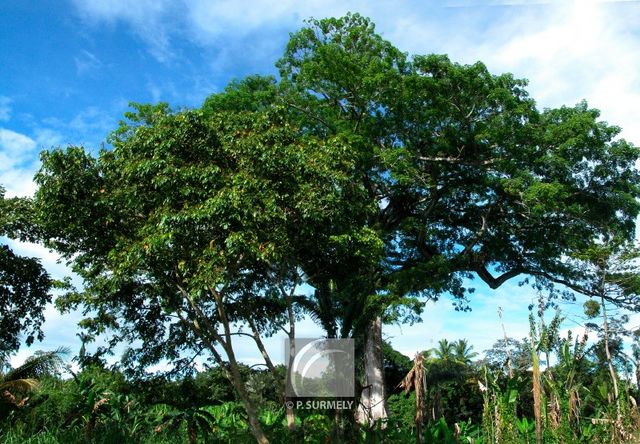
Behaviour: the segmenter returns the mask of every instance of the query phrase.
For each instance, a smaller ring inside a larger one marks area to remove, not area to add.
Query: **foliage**
[[[0,365],[6,358],[7,354],[18,349],[20,340],[23,339],[27,345],[31,345],[35,339],[42,340],[43,334],[40,327],[44,320],[43,313],[46,304],[51,301],[50,291],[53,285],[53,281],[37,259],[19,256],[12,251],[10,247],[3,242],[0,246]],[[5,198],[5,190],[0,185],[0,236],[25,241],[34,241],[37,237],[37,228],[32,219],[33,213],[30,202],[23,198]]]
[[[494,289],[516,276],[529,276],[536,287],[558,295],[557,283],[633,307],[639,282],[635,273],[615,274],[615,295],[599,293],[593,279],[604,255],[617,252],[602,244],[614,238],[620,245],[632,240],[640,207],[640,174],[635,167],[640,150],[618,137],[620,129],[599,120],[599,112],[583,104],[540,111],[526,91],[526,82],[509,74],[493,75],[481,62],[463,66],[442,55],[407,55],[376,33],[374,23],[358,14],[310,21],[292,36],[278,65],[281,79],[253,76],[231,83],[223,92],[208,97],[201,109],[172,111],[167,104],[135,105],[108,140],[111,146],[95,156],[80,146],[42,152],[35,199],[14,204],[32,206],[37,235],[62,254],[84,281],[83,289],[68,291],[56,301],[62,310],[84,309],[83,343],[105,335],[108,343],[96,351],[98,357],[123,342],[129,344],[121,362],[128,378],[146,378],[145,369],[166,359],[172,365],[167,392],[196,383],[170,380],[191,372],[195,358],[203,355],[225,373],[247,414],[248,427],[259,442],[267,443],[258,407],[281,401],[281,378],[260,340],[286,327],[292,338],[296,319],[307,313],[323,327],[328,337],[355,337],[359,369],[374,367],[364,351],[378,322],[414,322],[426,300],[450,293],[458,309],[467,310],[467,297],[474,292],[462,283],[475,275]],[[550,368],[550,355],[558,348],[558,321],[532,335],[530,344],[505,343],[488,360],[498,370],[505,347],[520,346],[517,378],[487,369],[483,374],[472,363],[474,353],[464,339],[452,344],[443,339],[423,367],[427,382],[416,397],[427,396],[431,420],[424,439],[451,441],[455,436],[447,424],[481,420],[478,402],[484,402],[483,423],[486,439],[513,441],[528,433],[529,423],[518,418],[516,402],[531,381],[535,388],[534,412],[540,441],[544,399],[557,400],[576,391],[562,391],[538,365],[541,352]],[[89,434],[129,415],[136,402],[89,380],[79,381],[75,418]],[[201,399],[182,405],[161,401],[160,429],[184,428],[191,443],[207,435],[215,418]],[[237,334],[253,337],[271,374],[246,371],[236,358],[233,343]],[[303,440],[329,440],[342,426],[321,412],[301,416]],[[386,370],[393,379],[407,363],[389,351]],[[15,345],[16,328],[38,329],[39,317],[9,327],[9,348]],[[381,423],[362,433],[370,441],[385,433]],[[296,290],[304,283],[313,289],[310,295]],[[42,291],[28,293],[45,302]],[[9,265],[18,260],[4,251]]]
[[[0,420],[1,442],[88,443],[252,442],[247,415],[237,395],[226,390],[229,386],[220,369],[213,368],[188,376],[131,380],[119,371],[88,367],[70,379],[43,375],[37,388],[23,408]],[[485,442],[534,443],[536,438],[532,402],[532,382],[529,369],[517,370],[510,380],[501,369],[480,368],[477,363],[447,362],[473,380],[462,385],[455,372],[437,373],[428,371],[445,361],[424,352],[427,412],[422,435],[424,443],[478,443]],[[543,442],[589,443],[608,443],[614,437],[612,421],[618,415],[611,399],[611,383],[607,373],[598,373],[599,358],[584,335],[574,339],[570,333],[567,337],[557,336],[556,346],[549,352],[555,356],[548,369],[541,369],[541,392],[546,401],[542,421]],[[296,416],[298,427],[293,433],[287,429],[282,405],[265,397],[256,398],[262,427],[273,442],[322,443],[329,441],[373,443],[381,442],[404,443],[416,441],[417,432],[415,422],[416,405],[415,392],[393,395],[388,398],[390,417],[385,424],[359,428],[357,433],[342,441],[335,436],[333,412],[322,410],[299,410]],[[627,435],[621,442],[632,442],[640,429],[638,410],[630,397],[638,394],[636,388],[621,380],[623,419]],[[451,413],[435,418],[431,415],[437,386],[445,387],[460,384],[454,396],[440,396],[441,411]],[[481,404],[473,407],[473,413],[469,418],[456,401],[461,397],[479,399]],[[264,377],[265,371],[244,367],[247,380]],[[540,344],[539,331],[537,327],[532,344]],[[386,354],[396,356],[392,348]]]
[[[14,368],[10,368],[6,373],[0,370],[0,420],[16,410],[24,408],[29,400],[32,393],[39,385],[39,380],[45,377],[59,374],[64,365],[63,356],[69,353],[69,350],[65,348],[60,348],[54,351],[46,352],[39,351],[27,358],[23,364]]]

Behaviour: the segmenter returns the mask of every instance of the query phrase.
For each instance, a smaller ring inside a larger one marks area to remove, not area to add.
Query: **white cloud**
[[[33,169],[24,169],[0,170],[0,183],[6,190],[5,196],[9,198],[12,197],[23,197],[32,196],[36,190],[36,186],[32,179],[35,172],[35,168]]]
[[[0,128],[0,184],[6,188],[6,197],[25,196],[32,195],[36,187],[32,180],[37,168],[37,149],[52,146],[60,142],[61,136],[55,131],[49,129],[41,128],[34,131],[35,141],[32,137],[4,128]]]
[[[525,31],[518,33],[514,29],[508,42],[490,50],[488,41],[483,46],[485,50],[483,56],[489,63],[501,69],[516,72],[531,79],[531,90],[543,106],[571,105],[584,98],[603,111],[603,117],[614,123],[622,125],[628,138],[640,144],[640,129],[637,124],[640,114],[636,104],[640,99],[640,76],[636,68],[640,63],[640,47],[637,37],[627,31],[633,24],[623,8],[614,8],[600,3],[586,2],[565,2],[549,11],[553,15],[545,19],[537,18],[528,24],[526,16],[513,25]]]
[[[0,151],[11,157],[15,161],[14,159],[27,157],[36,145],[35,141],[27,136],[4,128],[0,128]]]
[[[0,183],[6,190],[7,197],[30,195],[34,190],[31,180],[34,170],[30,168],[30,164],[34,156],[34,151],[37,145],[35,140],[25,135],[4,128],[0,128]]]

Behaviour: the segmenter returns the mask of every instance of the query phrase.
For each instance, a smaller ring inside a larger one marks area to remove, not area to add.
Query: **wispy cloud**
[[[124,22],[144,41],[148,44],[151,54],[159,61],[166,62],[172,59],[174,55],[171,47],[170,34],[172,27],[168,18],[175,20],[179,15],[169,14],[178,3],[165,0],[139,0],[132,2],[125,0],[72,0],[81,18],[87,22],[95,25],[104,23],[115,25],[119,22]]]
[[[88,135],[97,132],[106,132],[113,128],[113,116],[96,107],[90,107],[75,115],[73,119],[68,123],[69,128],[78,133]]]
[[[55,137],[44,137],[38,140],[41,148],[45,149],[62,144],[85,145],[89,148],[96,148],[117,125],[118,119],[127,108],[127,101],[116,99],[108,110],[95,106],[90,106],[76,113],[68,121],[57,117],[49,117],[42,119],[41,124],[50,129],[38,129],[35,133],[41,136],[48,134]]]
[[[7,121],[10,119],[11,115],[12,108],[11,107],[12,100],[8,97],[4,96],[0,96],[0,121]]]
[[[88,74],[95,73],[100,70],[103,66],[103,64],[99,58],[94,54],[86,50],[82,50],[80,54],[74,57],[74,61],[76,66],[76,71],[79,76],[83,76]]]

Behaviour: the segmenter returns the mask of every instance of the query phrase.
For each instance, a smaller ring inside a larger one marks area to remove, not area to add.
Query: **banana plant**
[[[204,408],[200,407],[192,407],[182,410],[169,412],[162,418],[161,422],[155,429],[156,432],[161,432],[166,429],[173,430],[179,429],[182,424],[186,425],[187,436],[189,444],[197,444],[198,435],[202,435],[206,440],[214,430],[213,424],[216,422],[216,417]]]

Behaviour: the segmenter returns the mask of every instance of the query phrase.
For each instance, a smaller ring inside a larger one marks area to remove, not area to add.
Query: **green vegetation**
[[[23,257],[15,254],[9,246],[0,243],[0,360],[4,359],[7,354],[18,349],[21,335],[28,346],[36,339],[42,339],[41,325],[44,320],[43,311],[46,304],[51,301],[50,290],[54,284],[38,260],[34,258]],[[5,198],[5,189],[0,185],[0,235],[24,241],[33,241],[38,239],[38,235],[30,200],[22,198]]]
[[[384,344],[384,360],[389,396],[387,401],[390,414],[385,423],[351,429],[348,421],[336,421],[335,411],[299,409],[296,413],[294,430],[289,430],[278,382],[268,370],[259,370],[240,365],[251,399],[257,407],[261,427],[271,441],[297,443],[353,442],[424,443],[610,443],[637,442],[640,432],[640,415],[636,403],[640,390],[632,379],[636,367],[622,346],[626,339],[635,340],[634,332],[617,329],[613,360],[617,377],[611,380],[608,357],[602,352],[604,338],[587,341],[587,334],[560,336],[563,319],[559,311],[546,323],[541,306],[537,316],[531,315],[531,336],[521,341],[508,341],[511,356],[522,355],[523,366],[513,366],[509,360],[474,360],[475,352],[464,338],[452,343],[442,339],[436,348],[422,352],[413,361]],[[3,443],[170,443],[248,443],[254,441],[243,403],[220,367],[170,378],[150,375],[144,378],[129,379],[120,372],[90,364],[71,377],[61,378],[61,351],[36,355],[19,368],[2,375],[4,396],[0,401],[0,430]],[[504,353],[504,342],[498,342],[486,355],[498,356]],[[17,377],[31,376],[28,386],[7,384]],[[617,384],[619,397],[612,396]],[[586,303],[587,312],[594,308]]]
[[[66,283],[55,304],[63,311],[82,309],[80,373],[65,381],[50,370],[7,388],[3,394],[3,435],[8,442],[316,442],[624,442],[637,438],[635,388],[623,375],[640,361],[637,334],[630,357],[624,355],[624,318],[612,316],[608,306],[639,310],[639,287],[634,240],[640,193],[639,148],[617,137],[621,129],[599,120],[599,112],[583,104],[540,111],[526,91],[526,80],[489,73],[484,64],[460,65],[441,55],[407,55],[378,35],[369,19],[352,14],[336,19],[311,20],[293,35],[277,65],[281,78],[253,76],[231,83],[223,92],[211,95],[199,109],[173,110],[166,104],[134,105],[97,155],[79,145],[43,151],[34,199],[1,199],[0,235],[39,242],[60,253],[83,282],[77,290]],[[553,303],[559,297],[588,297],[589,328],[599,334],[596,346],[558,336],[562,318],[544,323],[544,303],[530,320],[531,335],[521,342],[505,336],[480,364],[469,340],[444,341],[410,361],[382,341],[383,323],[416,321],[427,301],[449,294],[459,310],[467,310],[468,279],[478,278],[494,289],[519,275]],[[296,322],[306,315],[316,321],[328,338],[354,338],[358,402],[353,411],[314,411],[285,407],[285,370],[274,362],[263,340],[281,330],[295,340]],[[6,362],[22,331],[29,344],[37,336],[52,283],[36,261],[18,257],[2,246],[0,277],[0,357]],[[235,344],[239,336],[251,339],[267,370],[248,368],[236,358]],[[109,369],[104,357],[125,344],[122,360]],[[171,370],[150,376],[146,369],[164,361]],[[195,372],[194,362],[205,362],[207,371]],[[2,373],[7,385],[16,370]]]

